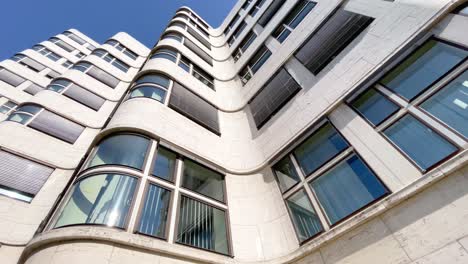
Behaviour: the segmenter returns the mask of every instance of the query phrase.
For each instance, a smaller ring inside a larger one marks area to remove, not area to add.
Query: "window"
[[[62,40],[56,37],[52,37],[48,40],[50,41],[58,46],[68,52],[72,52],[76,49]]]
[[[146,156],[150,140],[144,137],[131,134],[119,134],[107,138],[101,141],[95,149],[85,167],[85,168],[89,168],[102,165],[120,165],[130,167],[135,169],[142,170],[144,163],[145,156]]]
[[[311,204],[311,203],[304,190],[301,190],[296,193],[286,200],[287,207],[290,213],[293,223],[295,229],[298,236],[300,243],[322,232],[323,228],[319,219],[316,213]]]
[[[299,0],[296,4],[275,30],[272,34],[273,37],[277,39],[281,44],[297,26],[308,14],[311,10],[315,7],[316,3],[308,0]]]
[[[27,88],[26,87],[23,91],[29,94],[34,95],[43,90],[45,89],[43,87],[38,85],[34,83],[30,84]]]
[[[4,101],[0,106],[0,113],[3,114],[7,115],[13,111],[14,110],[15,110],[18,105],[18,104],[4,97],[0,96],[1,101]],[[6,101],[3,100],[6,99],[8,100]]]
[[[79,37],[75,34],[69,31],[66,31],[62,33],[67,36],[71,39],[77,43],[81,45],[83,45],[87,42],[80,37]]]
[[[0,149],[0,195],[6,196],[26,202],[31,202],[34,197],[40,190],[54,170],[54,169],[22,157]]]
[[[62,57],[59,55],[51,51],[47,48],[41,45],[36,45],[32,48],[41,54],[54,61],[57,61],[61,59]]]
[[[140,219],[140,223],[138,228],[138,232],[144,234],[156,237],[162,238],[166,238],[166,234],[167,218],[169,211],[170,199],[171,195],[171,191],[154,184],[149,184],[143,206],[142,214]]]
[[[82,61],[81,61],[77,63],[70,69],[74,69],[83,72],[101,82],[106,85],[112,87],[110,88],[114,88],[119,84],[120,80],[106,72],[88,62]]]
[[[295,54],[296,58],[315,75],[317,75],[355,39],[364,31],[373,20],[373,18],[362,15],[341,9],[339,9],[323,24],[316,30],[304,44]]]
[[[224,200],[224,177],[225,176],[171,150],[171,146],[166,146],[155,140],[139,134],[113,134],[95,146],[88,157],[90,161],[100,160],[99,172],[88,170],[87,162],[80,170],[72,186],[60,204],[50,226],[54,228],[76,225],[103,225],[138,233],[176,243],[203,249],[226,255],[231,253],[230,245],[227,204],[216,199]],[[168,230],[174,230],[174,240],[168,238]],[[139,167],[138,171],[133,170],[135,164]],[[0,166],[3,161],[0,152]],[[130,136],[126,140],[120,136]],[[104,143],[106,150],[102,152]],[[200,198],[200,193],[206,196]],[[143,139],[142,143],[137,141]]]
[[[242,6],[241,5],[241,9],[245,9],[243,10],[247,9],[250,4],[251,4],[252,0],[246,0]]]
[[[256,126],[259,129],[295,95],[301,88],[297,82],[292,78],[283,66],[267,83],[251,100],[249,104]]]
[[[400,108],[399,106],[390,100],[374,88],[371,88],[365,92],[357,98],[351,103],[352,107],[355,109],[364,117],[374,126],[377,126],[399,110]]]
[[[20,64],[33,71],[38,72],[42,71],[42,70],[46,69],[46,67],[40,63],[22,54],[16,54],[10,59]]]
[[[114,174],[100,174],[79,179],[74,185],[72,189],[70,198],[64,207],[58,219],[55,224],[55,227],[61,227],[73,225],[86,224],[103,225],[124,228],[128,219],[129,210],[133,199],[137,183],[137,179],[126,175]]]
[[[150,98],[158,101],[162,103],[165,103],[168,90],[171,84],[171,80],[165,76],[158,74],[151,74],[147,75],[144,75],[140,77],[135,81],[135,85],[133,86],[129,95],[129,99],[143,97]]]
[[[229,46],[232,46],[237,39],[243,31],[247,25],[247,23],[246,22],[242,22],[239,27],[235,30],[231,37],[229,38],[228,43]]]
[[[187,58],[174,49],[164,48],[163,48],[157,50],[149,59],[161,58],[169,60],[179,65],[183,69],[204,84],[210,88],[214,90],[214,78],[205,71],[196,65]],[[187,39],[183,40],[186,41]]]
[[[228,25],[224,32],[225,35],[227,35],[232,29],[240,18],[241,17],[237,14],[233,19]]]
[[[433,130],[409,114],[407,114],[383,131],[383,132],[391,141],[395,145],[402,151],[412,160],[416,163],[418,167],[425,171],[430,169],[446,158],[459,151],[458,148],[438,134]]]
[[[332,227],[367,206],[390,193],[386,187],[338,132],[328,120],[322,120],[317,126],[316,130],[288,154],[272,167],[278,182],[288,209],[299,240],[301,244],[324,231],[323,225]],[[320,209],[314,208],[314,204],[318,205]]]
[[[128,72],[130,66],[123,62],[119,59],[112,55],[108,52],[102,49],[97,49],[90,53],[101,58],[110,63],[115,67],[120,70],[124,72]]]
[[[161,39],[171,39],[175,40],[179,42],[182,42],[183,38],[181,34],[174,32],[169,32],[171,33],[167,33],[163,35]]]
[[[454,10],[453,9],[452,13],[464,16],[468,16],[468,3],[463,3],[465,4],[462,4]]]
[[[220,136],[220,132],[218,116],[218,109],[197,95],[178,83],[174,82],[171,93],[171,96],[169,102],[169,106],[176,111],[183,115],[212,132]]]
[[[265,26],[271,21],[274,16],[284,4],[287,1],[285,0],[274,0],[276,1],[272,1],[268,8],[267,8],[263,14],[259,19],[257,23],[263,27],[267,27]],[[255,14],[251,14],[252,16]],[[257,12],[256,10],[255,13]]]
[[[450,44],[434,39],[430,39],[391,71],[384,76],[379,82],[387,88],[393,91],[407,100],[410,101],[424,91],[434,83],[466,58],[468,54],[468,51],[454,46]]]
[[[422,103],[420,107],[432,115],[460,133],[466,138],[468,138],[468,72],[466,69],[463,73],[453,80],[445,87],[430,97],[429,99]]]
[[[107,41],[104,43],[114,47],[123,53],[128,57],[132,59],[132,60],[136,60],[138,57],[138,55],[134,52],[116,40],[111,39]]]
[[[105,99],[99,96],[68,80],[64,79],[54,79],[51,83],[47,88],[49,90],[62,94],[67,97],[75,101],[96,111],[100,109],[100,107],[105,103]]]
[[[172,39],[182,43],[190,50],[207,63],[211,66],[213,65],[213,60],[211,56],[206,52],[203,50],[196,44],[189,39],[185,37],[184,37],[179,33],[173,32],[169,32],[171,33],[166,34],[161,38],[164,39]]]
[[[214,199],[221,202],[225,202],[224,191],[224,176],[210,169],[192,161],[193,160],[184,159],[184,169],[182,181],[182,187],[186,188],[193,191],[204,195]]]
[[[76,57],[81,59],[82,58],[83,58],[87,55],[81,52],[77,52],[79,53],[75,54]]]
[[[9,71],[2,67],[0,67],[0,80],[12,86],[16,87],[26,81],[27,80]]]
[[[249,11],[249,15],[253,17],[257,14],[260,9],[266,1],[267,0],[257,0],[257,1],[252,9]]]
[[[176,240],[178,243],[185,244],[227,255],[229,254],[228,239],[226,219],[226,213],[225,211],[188,197],[184,195],[181,198],[177,231],[177,236]]]
[[[253,42],[256,39],[257,35],[252,31],[250,31],[244,38],[240,44],[233,57],[235,62],[238,61],[243,54]]]
[[[271,55],[272,54],[270,50],[264,45],[263,44],[260,48],[255,54],[249,61],[245,67],[239,72],[239,76],[241,80],[244,85],[249,81],[258,70],[268,59]]]
[[[189,28],[188,27],[187,32],[191,35],[196,39],[209,50],[211,50],[211,43],[201,36],[195,31],[191,28]]]
[[[62,63],[62,67],[63,66],[67,68],[71,68],[73,65],[73,63],[67,60],[66,61]]]
[[[88,45],[86,47],[88,50],[93,51],[97,48],[93,45],[88,43]]]
[[[37,105],[26,104],[17,108],[6,120],[16,122],[26,125],[31,128],[66,142],[71,144],[75,143],[78,138],[84,130],[84,127],[63,117],[49,111]]]

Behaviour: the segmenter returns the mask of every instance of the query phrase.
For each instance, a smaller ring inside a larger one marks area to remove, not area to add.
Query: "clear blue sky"
[[[4,60],[15,53],[31,47],[31,46],[63,31],[70,28],[76,28],[96,41],[102,43],[117,32],[123,31],[128,33],[148,47],[152,47],[169,20],[173,16],[176,9],[183,5],[191,7],[195,11],[214,27],[218,26],[238,0],[73,0],[3,0],[0,9],[0,34],[1,38],[0,51],[0,60]]]

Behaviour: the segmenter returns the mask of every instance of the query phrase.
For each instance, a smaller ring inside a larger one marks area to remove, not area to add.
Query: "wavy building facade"
[[[187,6],[179,9],[154,47],[149,49],[125,33],[118,33],[101,46],[76,30],[68,30],[0,63],[0,156],[0,259],[2,263],[297,263],[325,264],[364,263],[468,263],[468,170],[466,166],[468,142],[468,34],[468,10],[466,1],[446,0],[240,0],[219,28],[213,28]]]

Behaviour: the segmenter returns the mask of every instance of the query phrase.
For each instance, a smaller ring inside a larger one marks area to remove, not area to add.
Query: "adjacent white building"
[[[154,47],[150,50],[125,33],[119,33],[101,45],[75,30],[68,30],[0,63],[0,147],[0,259],[2,263],[307,263],[315,264],[374,263],[422,264],[431,263],[468,263],[468,170],[466,166],[468,142],[468,34],[467,1],[431,0],[240,0],[219,28],[213,28],[187,6],[179,9]]]

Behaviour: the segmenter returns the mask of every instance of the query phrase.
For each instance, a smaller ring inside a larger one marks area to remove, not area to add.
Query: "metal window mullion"
[[[168,106],[169,104],[169,99],[172,93],[172,91],[174,84],[174,82],[171,78],[170,81],[169,86],[170,87],[166,88],[166,92],[167,90],[164,103],[164,105]]]
[[[168,242],[170,243],[174,243],[177,234],[175,234],[176,224],[177,220],[176,216],[180,214],[182,212],[178,212],[178,207],[180,196],[180,189],[181,181],[183,170],[183,163],[182,161],[179,157],[176,161],[175,185],[175,188],[173,192],[173,202],[171,206],[171,212],[169,223],[169,229]]]
[[[328,223],[327,218],[323,213],[320,206],[319,202],[316,199],[311,188],[308,184],[307,180],[293,154],[291,152],[290,157],[290,158],[297,173],[301,180],[301,184],[304,188],[312,204],[312,206],[321,223],[324,230],[326,231],[330,229],[330,227]]]

